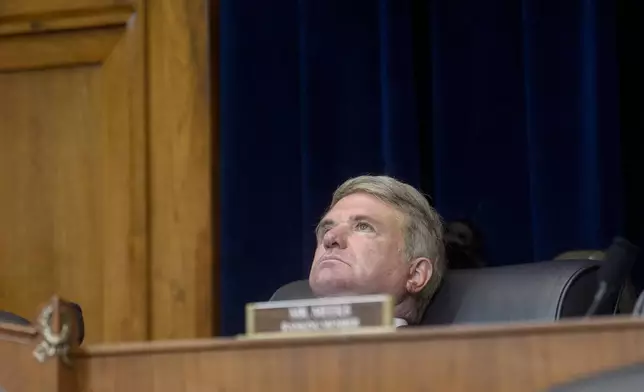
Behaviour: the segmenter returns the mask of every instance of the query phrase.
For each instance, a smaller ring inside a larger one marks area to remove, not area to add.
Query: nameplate
[[[246,337],[257,337],[283,336],[321,334],[343,332],[377,331],[394,329],[393,316],[393,302],[391,297],[387,295],[368,295],[364,296],[353,296],[267,302],[246,304]]]

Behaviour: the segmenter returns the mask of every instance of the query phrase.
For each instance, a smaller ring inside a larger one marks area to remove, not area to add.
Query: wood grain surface
[[[610,319],[568,321],[554,324],[474,326],[430,328],[412,328],[384,334],[335,336],[291,339],[274,339],[263,341],[226,339],[139,343],[88,347],[75,355],[77,384],[80,391],[122,392],[127,391],[229,391],[303,392],[352,391],[539,391],[556,383],[569,380],[594,372],[644,360],[644,320]]]

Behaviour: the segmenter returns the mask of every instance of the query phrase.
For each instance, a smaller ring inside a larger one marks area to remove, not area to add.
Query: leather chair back
[[[591,305],[597,288],[597,273],[600,262],[592,260],[567,260],[565,261],[551,261],[468,270],[459,270],[451,271],[429,305],[423,317],[422,324],[441,324],[487,322],[542,321],[552,321],[567,317],[583,316]]]

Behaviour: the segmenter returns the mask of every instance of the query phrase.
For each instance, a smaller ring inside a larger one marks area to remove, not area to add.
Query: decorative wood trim
[[[33,341],[37,336],[38,332],[35,327],[31,326],[24,326],[7,323],[0,323],[0,340],[9,341],[13,341],[21,343],[28,343]]]
[[[120,26],[125,26],[133,15],[135,11],[132,6],[118,6],[116,7],[68,11],[0,17],[0,37],[27,34],[39,34],[48,32],[100,28]]]
[[[387,331],[375,334],[331,334],[311,337],[272,339],[261,340],[257,339],[229,338],[161,341],[122,343],[118,345],[100,344],[88,346],[72,352],[71,357],[166,354],[205,351],[223,351],[243,349],[249,350],[271,348],[299,347],[309,345],[354,344],[369,342],[382,343],[393,341],[445,341],[465,339],[481,339],[517,336],[526,334],[537,335],[546,335],[588,333],[610,330],[625,333],[640,331],[644,328],[644,320],[625,316],[623,317],[601,317],[590,319],[573,319],[551,323],[525,323],[466,325],[455,325],[431,327],[414,327],[398,329],[394,333]]]
[[[0,38],[0,72],[15,71],[21,71],[56,67],[98,64],[106,60],[124,34],[124,27],[112,27],[107,28],[32,35],[19,35]]]
[[[149,313],[150,309],[149,286],[150,282],[149,269],[149,205],[148,126],[147,111],[148,99],[147,95],[148,81],[146,70],[146,19],[139,14],[131,19],[115,49],[105,61],[101,70],[102,89],[104,102],[101,106],[105,112],[102,134],[104,138],[100,144],[103,148],[105,189],[110,189],[109,197],[120,202],[111,203],[105,211],[104,229],[109,242],[103,265],[104,294],[102,307],[104,322],[103,342],[133,341],[149,339]],[[120,289],[116,290],[110,285],[117,281]],[[121,233],[127,233],[127,242],[122,241]],[[144,9],[144,3],[140,1],[140,7]]]

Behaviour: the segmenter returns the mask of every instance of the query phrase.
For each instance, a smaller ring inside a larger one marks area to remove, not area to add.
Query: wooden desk
[[[265,341],[224,339],[135,343],[86,347],[72,354],[73,368],[69,379],[57,381],[68,391],[118,392],[243,391],[287,392],[372,391],[535,391],[597,371],[609,369],[644,360],[644,320],[625,318],[608,318],[590,321],[580,320],[547,324],[443,327],[437,328],[412,328],[384,334],[269,340]],[[0,386],[6,381],[0,378]]]
[[[69,358],[60,351],[61,346],[70,351],[74,349],[78,340],[77,318],[74,314],[75,309],[66,302],[57,297],[53,297],[48,303],[43,304],[39,317],[32,326],[25,326],[0,323],[0,392],[44,392],[75,391],[76,367],[66,365],[64,359]],[[62,346],[58,345],[58,338]],[[50,348],[54,353],[48,352]]]

